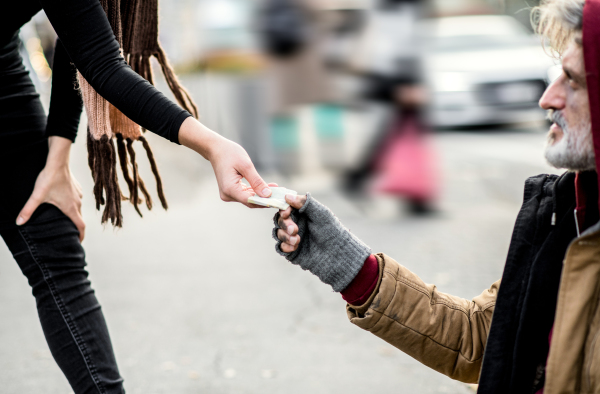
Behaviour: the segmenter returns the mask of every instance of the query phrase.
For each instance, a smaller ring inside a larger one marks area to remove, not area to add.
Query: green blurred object
[[[298,120],[294,117],[290,116],[277,116],[272,119],[271,124],[271,136],[273,147],[280,150],[295,150],[299,149],[300,144]]]
[[[343,121],[343,111],[342,106],[329,104],[315,106],[314,113],[315,126],[317,134],[320,139],[331,140],[337,140],[342,139],[344,134]]]

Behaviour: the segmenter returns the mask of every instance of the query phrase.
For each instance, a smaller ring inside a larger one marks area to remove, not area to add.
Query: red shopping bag
[[[402,196],[413,200],[430,201],[436,197],[438,192],[438,177],[436,169],[436,159],[430,137],[427,132],[420,132],[419,123],[411,118],[397,126],[398,130],[390,138],[378,161],[378,172],[373,185],[373,190],[377,192]]]

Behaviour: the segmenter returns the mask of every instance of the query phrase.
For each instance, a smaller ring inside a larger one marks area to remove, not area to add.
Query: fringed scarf
[[[148,142],[144,137],[142,128],[126,116],[97,93],[82,76],[78,74],[79,84],[88,118],[88,161],[94,181],[94,193],[97,209],[105,205],[102,217],[102,223],[109,221],[116,227],[122,227],[121,200],[130,200],[138,214],[142,216],[139,206],[142,202],[141,194],[149,210],[153,205],[151,197],[138,171],[133,141],[140,141],[145,149],[156,181],[158,196],[164,209],[168,208],[156,162]],[[122,55],[134,71],[154,85],[150,60],[153,56],[158,60],[168,85],[179,104],[197,118],[198,114],[197,108],[189,94],[181,85],[176,77],[158,40],[158,0],[100,0],[122,50]],[[129,198],[122,195],[117,176],[117,155],[123,177],[129,190]]]

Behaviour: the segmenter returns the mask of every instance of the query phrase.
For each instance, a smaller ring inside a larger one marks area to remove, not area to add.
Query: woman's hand
[[[85,224],[82,217],[81,210],[81,206],[82,192],[79,184],[72,175],[69,166],[69,159],[70,149],[72,142],[68,139],[61,137],[53,136],[49,138],[49,152],[46,165],[38,176],[31,196],[19,214],[16,221],[17,225],[23,225],[28,221],[38,207],[43,203],[49,203],[54,205],[62,211],[65,215],[71,219],[79,231],[80,235],[80,241],[83,241],[85,233]]]
[[[239,145],[219,135],[206,127],[190,116],[183,123],[180,129],[179,140],[181,144],[194,150],[211,162],[218,184],[221,200],[226,201],[236,201],[254,209],[259,206],[248,203],[248,198],[255,194],[261,197],[268,197],[272,194],[269,186],[259,175],[246,151]],[[241,181],[243,177],[250,183],[250,187],[246,186]]]
[[[228,202],[233,201],[239,202],[249,207],[260,207],[256,205],[248,203],[248,198],[257,193],[260,197],[268,197],[272,194],[267,184],[259,175],[246,151],[239,145],[222,137],[221,141],[216,141],[211,150],[210,160],[218,183],[221,199]],[[242,178],[246,179],[250,185],[249,187],[242,183]]]

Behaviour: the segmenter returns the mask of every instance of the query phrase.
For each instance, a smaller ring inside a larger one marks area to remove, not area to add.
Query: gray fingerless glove
[[[298,249],[291,253],[286,253],[281,250],[281,242],[277,237],[279,213],[275,214],[274,221],[273,238],[277,240],[276,251],[294,264],[298,265],[303,269],[309,271],[318,277],[325,283],[331,285],[334,291],[339,292],[345,289],[356,276],[371,253],[371,249],[346,229],[331,211],[307,193],[307,201],[300,210],[293,209],[291,215],[292,220],[297,224],[299,229],[300,243]]]

